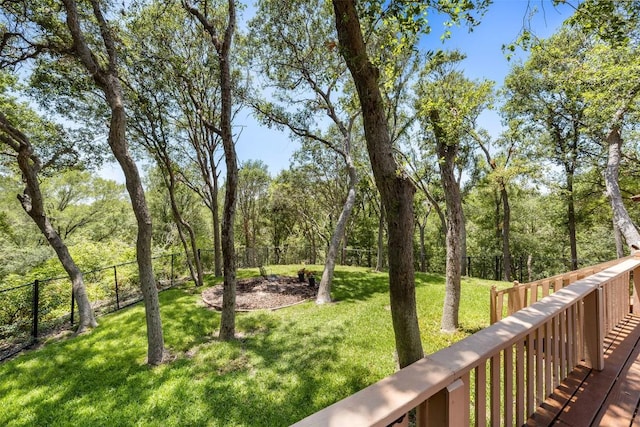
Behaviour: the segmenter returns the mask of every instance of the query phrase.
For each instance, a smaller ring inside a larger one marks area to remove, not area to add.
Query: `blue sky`
[[[525,25],[530,25],[535,34],[544,38],[552,34],[574,10],[569,6],[554,7],[550,0],[494,0],[478,27],[470,34],[466,28],[453,28],[452,37],[443,43],[440,39],[443,27],[434,22],[432,32],[423,43],[429,49],[458,49],[466,54],[467,58],[462,65],[462,69],[469,78],[476,79],[486,78],[495,81],[497,86],[501,85],[514,59],[507,61],[501,45],[513,42],[518,36]],[[244,126],[237,144],[237,150],[240,161],[259,159],[268,165],[272,175],[277,174],[280,170],[288,168],[291,155],[298,147],[297,143],[289,138],[288,133],[269,129],[256,123],[247,112],[236,119],[236,124]],[[489,112],[482,115],[479,124],[496,137],[500,132],[500,120],[496,113]],[[529,24],[529,17],[531,10],[537,10]],[[517,56],[524,57],[524,52],[516,52]]]
[[[444,28],[435,16],[432,21],[432,33],[426,36],[422,43],[427,49],[457,49],[468,55],[461,68],[470,79],[489,79],[495,81],[497,86],[501,85],[512,64],[518,57],[525,58],[526,52],[516,51],[516,58],[508,62],[501,47],[514,41],[526,25],[530,27],[536,36],[543,38],[550,36],[573,11],[572,6],[564,5],[555,8],[550,0],[494,0],[481,22],[470,34],[466,28],[454,28],[450,39],[443,42],[439,40]],[[291,155],[299,147],[298,143],[290,139],[288,132],[271,129],[257,123],[248,111],[243,111],[236,117],[235,124],[236,130],[241,132],[237,142],[238,161],[261,160],[269,166],[270,173],[274,176],[280,171],[289,167]],[[492,136],[497,137],[501,130],[500,119],[496,112],[486,112],[479,118],[479,125],[489,131]],[[117,165],[110,165],[101,172],[103,176],[123,182],[121,173]]]

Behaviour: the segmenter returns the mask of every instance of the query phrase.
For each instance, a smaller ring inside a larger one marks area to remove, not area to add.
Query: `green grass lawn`
[[[189,286],[169,290],[160,294],[165,343],[176,358],[171,363],[153,368],[145,365],[146,337],[142,304],[101,318],[99,327],[91,333],[54,342],[0,365],[0,425],[15,426],[73,425],[77,426],[170,425],[271,426],[288,425],[389,375],[395,371],[394,344],[388,298],[388,275],[359,268],[337,267],[332,295],[337,303],[320,306],[310,302],[280,310],[243,313],[237,316],[238,341],[218,342],[215,338],[221,315],[204,307],[199,297],[201,290]],[[439,275],[418,274],[416,279],[419,319],[425,352],[434,352],[489,324],[489,282],[472,279],[463,280],[461,311],[461,332],[451,335],[439,333],[439,325],[444,294],[444,279]],[[269,267],[269,273],[295,275],[296,267]],[[258,269],[239,271],[239,278],[258,274]]]

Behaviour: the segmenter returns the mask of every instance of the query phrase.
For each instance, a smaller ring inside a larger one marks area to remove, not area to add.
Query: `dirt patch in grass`
[[[263,309],[276,309],[285,307],[299,303],[316,297],[317,293],[317,286],[311,286],[306,282],[299,282],[297,278],[291,277],[273,276],[266,278],[254,278],[239,280],[237,284],[236,307],[236,311],[249,311]],[[202,294],[203,301],[209,306],[217,310],[221,310],[222,304],[223,285],[219,285],[206,289]]]

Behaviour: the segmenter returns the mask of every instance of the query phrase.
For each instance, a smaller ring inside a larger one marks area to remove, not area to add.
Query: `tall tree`
[[[173,31],[164,31],[161,35],[159,29],[174,29],[180,25],[167,20],[167,16],[185,18],[185,11],[176,5],[172,8],[172,14],[164,13],[166,6],[159,8],[154,4],[142,10],[128,25],[128,35],[129,41],[125,64],[126,73],[122,78],[128,89],[127,95],[130,99],[131,131],[132,138],[146,149],[162,171],[161,177],[169,197],[171,211],[180,240],[182,244],[190,274],[197,287],[203,285],[203,267],[198,254],[197,239],[194,227],[190,224],[177,200],[176,194],[179,190],[180,172],[179,156],[177,146],[177,127],[175,123],[178,109],[175,102],[175,76],[171,75],[171,68],[157,66],[158,62],[164,60],[171,54],[166,51],[166,44],[173,45],[175,40],[167,40],[166,32],[173,35]]]
[[[586,125],[595,136],[602,141],[607,153],[607,164],[604,170],[606,193],[612,207],[614,226],[614,233],[620,233],[632,251],[640,250],[640,235],[624,204],[619,182],[619,171],[623,153],[623,130],[628,117],[638,113],[639,107],[640,85],[638,81],[640,57],[640,5],[636,2],[617,2],[610,0],[588,0],[578,6],[575,14],[570,18],[569,23],[577,25],[582,31],[593,35],[593,47],[587,58],[586,68],[579,78],[583,83],[589,105],[586,112],[589,119]]]
[[[222,227],[222,245],[224,276],[222,314],[219,337],[223,340],[232,340],[235,336],[236,276],[236,257],[234,243],[234,222],[236,206],[238,179],[238,164],[232,130],[233,88],[231,69],[231,48],[236,26],[236,5],[234,0],[228,0],[225,22],[222,29],[217,27],[217,14],[208,9],[208,4],[205,0],[201,5],[202,9],[187,1],[183,0],[182,4],[189,13],[193,15],[210,37],[212,44],[216,51],[219,69],[219,85],[221,92],[221,106],[220,121],[216,131],[221,136],[225,157],[226,170],[225,193],[225,200]]]
[[[238,217],[246,251],[245,255],[247,263],[250,265],[256,264],[255,252],[262,223],[261,219],[264,215],[266,208],[269,185],[271,178],[266,164],[259,160],[255,161],[250,160],[242,163],[239,171],[238,184],[238,195],[237,199],[238,207]]]
[[[423,357],[423,353],[416,311],[415,288],[413,257],[413,203],[414,187],[393,156],[393,148],[378,79],[379,72],[369,59],[360,24],[360,20],[354,1],[344,1],[334,0],[333,4],[341,52],[353,77],[360,101],[368,150],[377,186],[380,192],[387,217],[389,248],[390,288],[391,308],[396,344],[400,367],[405,367]]]
[[[515,124],[499,138],[493,141],[486,132],[477,132],[473,129],[468,133],[476,143],[485,159],[484,166],[487,170],[487,178],[496,192],[496,236],[501,248],[503,263],[503,280],[508,281],[512,280],[511,224],[511,205],[509,201],[509,186],[515,178],[525,173],[533,174],[531,168],[526,167],[528,154],[533,157],[523,145],[521,141],[522,136],[518,132]]]
[[[96,0],[80,4],[74,0],[63,0],[52,5],[44,5],[39,2],[25,1],[3,3],[1,7],[7,21],[16,25],[8,31],[4,46],[4,64],[16,63],[45,53],[54,59],[73,60],[88,73],[92,82],[102,94],[109,110],[109,129],[107,141],[125,176],[127,189],[130,196],[138,227],[136,250],[141,289],[144,297],[148,343],[147,360],[150,365],[162,364],[164,356],[164,343],[158,298],[151,258],[151,247],[152,225],[138,169],[130,153],[126,138],[126,115],[124,95],[119,77],[119,58],[117,38],[105,12],[106,5]],[[52,15],[51,7],[60,12]]]
[[[525,64],[515,66],[505,80],[505,88],[507,99],[504,108],[507,118],[520,118],[524,132],[535,132],[540,135],[539,139],[546,151],[546,156],[563,169],[564,181],[561,186],[566,208],[566,221],[570,247],[570,268],[578,269],[576,202],[574,190],[576,176],[591,150],[593,143],[584,132],[583,123],[586,106],[582,89],[571,76],[575,76],[578,64],[582,63],[589,42],[582,33],[564,29],[547,40],[542,41],[532,49],[531,55]]]
[[[348,178],[348,183],[340,214],[329,242],[323,275],[320,281],[316,302],[321,304],[331,302],[331,287],[339,245],[343,241],[348,222],[354,207],[359,178],[354,157],[356,142],[352,131],[358,113],[353,107],[353,98],[349,96],[344,62],[336,50],[335,29],[332,25],[330,5],[322,0],[317,1],[301,0],[296,2],[280,0],[264,0],[259,3],[258,15],[251,24],[257,33],[254,44],[259,56],[262,70],[272,88],[271,97],[276,101],[256,103],[255,107],[268,123],[287,127],[296,137],[316,141],[338,154],[344,164]],[[328,116],[332,129],[324,129],[318,126]],[[295,111],[291,111],[291,105],[299,106]]]
[[[459,323],[459,315],[462,251],[464,231],[464,217],[462,207],[462,196],[456,170],[459,154],[465,143],[469,144],[468,132],[475,128],[475,121],[491,100],[492,92],[492,82],[474,82],[466,79],[462,73],[455,70],[455,63],[462,59],[459,54],[455,53],[436,55],[424,70],[421,80],[417,83],[417,110],[427,131],[435,144],[441,181],[443,187],[446,205],[446,292],[441,327],[443,331],[451,332],[457,330]]]
[[[63,142],[57,144],[51,140],[67,139],[59,128],[38,118],[32,111],[10,99],[0,99],[0,144],[10,149],[17,165],[21,172],[25,190],[17,196],[23,209],[32,219],[55,252],[60,262],[71,280],[72,290],[78,305],[79,317],[78,334],[98,325],[87,294],[82,273],[71,256],[65,243],[52,224],[50,219],[45,210],[45,199],[41,190],[40,183],[42,170],[48,166],[54,168],[61,158],[74,157],[72,144]],[[41,138],[48,139],[47,143],[58,146],[53,155],[45,165],[32,142],[32,138],[24,131],[18,128],[18,122],[28,127]],[[9,154],[5,150],[1,150],[1,154]]]
[[[413,199],[415,188],[406,173],[396,160],[384,102],[380,91],[379,70],[370,59],[360,23],[360,17],[354,0],[333,0],[340,51],[346,62],[355,84],[361,108],[368,151],[377,187],[380,193],[387,220],[388,238],[391,310],[400,367],[404,367],[421,358],[423,353],[416,313],[415,286],[413,259]],[[388,3],[382,2],[372,2],[369,14],[378,17],[384,4],[388,9],[387,19],[395,19],[406,30],[423,31],[427,30],[423,12],[429,6],[428,2],[393,2]],[[442,6],[454,21],[460,18],[459,13],[463,10],[465,19],[474,21],[469,11],[474,7],[473,2],[465,1],[464,10],[457,4]],[[399,48],[406,38],[400,38]]]

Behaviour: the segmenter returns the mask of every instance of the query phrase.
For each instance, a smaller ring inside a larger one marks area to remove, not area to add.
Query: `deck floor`
[[[538,409],[536,413],[528,421],[528,426],[572,426],[576,427],[595,426],[615,427],[620,426],[640,426],[640,414],[637,414],[640,403],[640,317],[629,315],[622,324],[605,339],[605,368],[600,372],[581,366],[575,369],[570,375]]]

